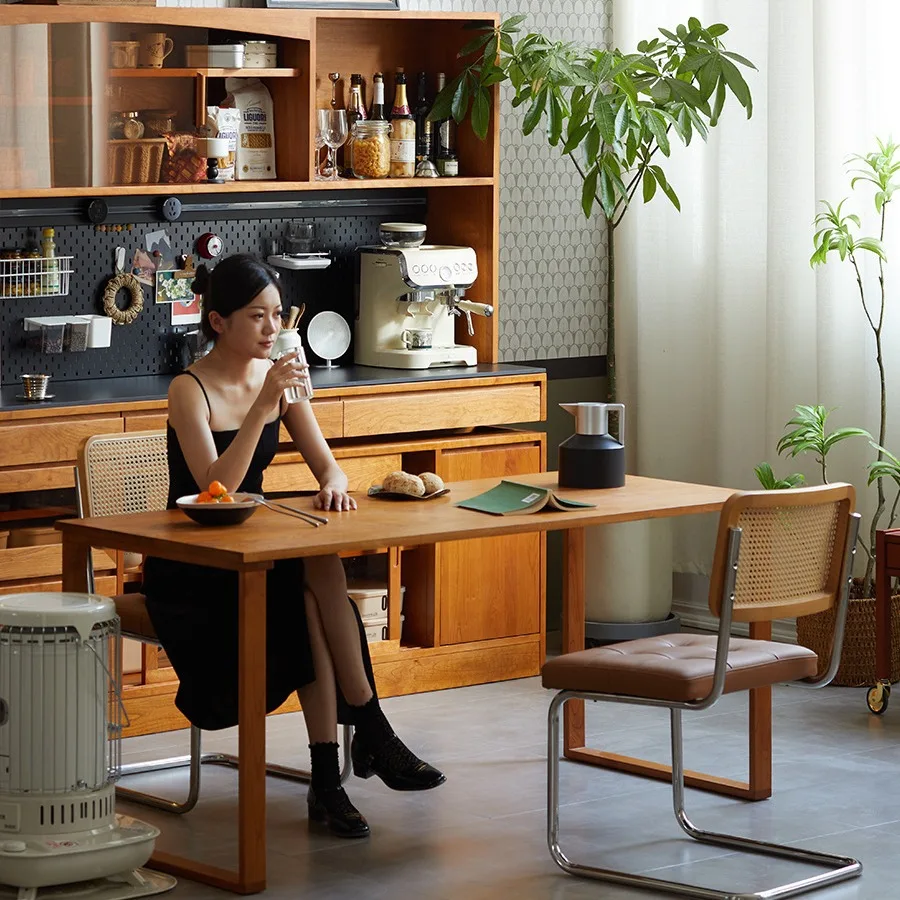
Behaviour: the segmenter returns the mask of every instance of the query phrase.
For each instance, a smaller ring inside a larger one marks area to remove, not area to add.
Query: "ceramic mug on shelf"
[[[432,345],[433,333],[431,329],[405,329],[401,334],[401,340],[408,349],[429,349]]]
[[[163,66],[163,62],[174,50],[174,41],[163,33],[146,33],[140,37],[138,56],[138,66],[145,68],[159,68]]]
[[[111,41],[109,45],[109,67],[115,69],[136,68],[138,64],[138,57],[140,42],[136,41]]]

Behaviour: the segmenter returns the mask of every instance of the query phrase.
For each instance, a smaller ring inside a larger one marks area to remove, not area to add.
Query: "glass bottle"
[[[348,133],[352,135],[354,122],[363,121],[367,119],[367,114],[362,97],[362,75],[354,72],[351,76],[350,98],[347,107]],[[353,177],[352,164],[352,144],[347,148],[341,148],[345,150],[343,157],[344,167],[341,174],[345,177],[349,178]]]
[[[415,119],[410,109],[407,97],[406,76],[402,69],[397,69],[395,81],[395,96],[390,118],[392,128],[391,143],[391,177],[403,178],[415,176],[415,154],[416,132]]]
[[[373,98],[368,118],[373,121],[387,121],[384,96],[384,81],[382,72],[376,72],[373,77]]]
[[[59,265],[56,256],[55,232],[54,228],[44,228],[42,232],[41,248],[44,259],[43,266],[43,274],[41,280],[42,291],[47,295],[58,295],[60,291]]]
[[[456,156],[456,123],[451,116],[436,124],[437,145],[436,154],[436,163],[438,171],[441,175],[458,175],[458,164]],[[445,73],[437,73],[438,93],[445,87]],[[445,172],[446,167],[449,171]]]
[[[431,108],[431,104],[427,96],[427,76],[425,72],[419,72],[417,78],[418,82],[417,89],[417,100],[414,114],[416,126],[416,160],[417,164],[432,157],[432,141],[433,131],[432,122],[427,118]]]

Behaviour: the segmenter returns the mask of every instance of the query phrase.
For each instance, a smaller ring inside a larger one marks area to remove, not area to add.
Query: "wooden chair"
[[[736,493],[727,501],[721,513],[709,598],[710,609],[719,619],[718,635],[679,634],[635,640],[560,656],[547,662],[542,669],[543,686],[560,691],[550,703],[548,754],[548,844],[552,858],[567,873],[625,885],[709,900],[768,900],[795,895],[861,875],[861,863],[853,859],[698,829],[685,815],[682,711],[709,709],[723,694],[786,682],[817,689],[831,682],[840,661],[852,564],[860,518],[852,511],[855,497],[852,485],[839,485],[778,491]],[[573,698],[661,707],[670,709],[674,809],[677,823],[690,837],[705,843],[827,867],[827,871],[757,893],[721,891],[571,862],[559,844],[559,752],[560,710]],[[730,637],[732,622],[756,622],[812,614],[838,605],[830,663],[818,679],[816,653],[792,644]]]
[[[168,474],[166,431],[147,431],[98,435],[88,438],[80,448],[76,470],[76,483],[79,517],[115,515],[165,509],[168,495]],[[190,755],[121,765],[121,775],[126,776],[186,766],[190,767],[188,796],[182,803],[118,785],[115,792],[122,799],[178,814],[188,813],[196,804],[199,796],[201,764],[214,764],[236,768],[238,760],[233,754],[201,752],[201,728],[190,726]],[[160,644],[147,611],[145,598],[140,592],[118,594],[114,599],[121,622],[122,637],[140,641],[144,648],[159,648]],[[267,764],[267,774],[293,781],[309,782],[309,772],[275,764]],[[124,582],[140,580],[138,560],[124,558],[119,554],[118,568]],[[352,727],[343,726],[342,782],[349,776]],[[93,573],[89,571],[88,583],[93,590]],[[143,674],[146,678],[146,654]]]

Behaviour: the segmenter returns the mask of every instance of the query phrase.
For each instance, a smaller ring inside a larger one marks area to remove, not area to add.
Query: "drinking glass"
[[[324,176],[323,180],[339,180],[336,158],[336,151],[348,140],[349,132],[346,110],[321,109],[317,110],[318,118],[318,129],[323,135],[325,143],[329,150],[328,156],[331,173],[330,177]]]
[[[325,140],[323,128],[323,117],[320,115],[327,110],[317,110],[317,126],[315,136],[314,175],[315,180],[326,180],[323,170],[325,163],[322,159],[321,151],[325,144]]]

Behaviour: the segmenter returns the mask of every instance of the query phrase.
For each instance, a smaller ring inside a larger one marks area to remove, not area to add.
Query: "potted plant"
[[[607,400],[617,399],[615,260],[615,233],[633,200],[639,195],[645,204],[662,194],[680,211],[680,200],[663,167],[675,141],[688,146],[696,136],[705,141],[732,96],[751,117],[752,95],[740,69],[755,68],[748,59],[725,48],[723,37],[729,30],[725,24],[702,25],[696,17],[639,43],[635,52],[554,41],[536,31],[520,36],[525,16],[516,15],[495,26],[476,27],[474,37],[458,52],[465,65],[436,98],[430,117],[437,122],[451,116],[459,124],[468,114],[475,134],[484,140],[490,121],[490,94],[494,85],[508,81],[513,90],[512,107],[522,112],[521,127],[526,136],[543,124],[547,140],[572,162],[582,179],[581,208],[586,217],[598,210],[605,224],[608,254],[607,285]],[[589,615],[599,621],[627,622],[667,619],[671,606],[671,525],[662,519],[590,529],[586,583],[590,584]]]
[[[873,190],[873,202],[879,225],[879,236],[861,235],[861,218],[845,210],[846,198],[835,205],[823,201],[824,210],[815,219],[814,251],[809,262],[814,267],[826,264],[833,253],[852,267],[858,298],[874,340],[874,359],[879,378],[880,410],[877,441],[863,428],[849,427],[825,434],[825,423],[830,411],[821,406],[798,406],[777,446],[778,454],[788,453],[792,458],[812,451],[820,464],[823,483],[827,482],[826,456],[832,446],[852,436],[865,436],[878,455],[869,466],[868,484],[877,486],[876,506],[866,529],[860,532],[859,544],[866,557],[865,573],[853,583],[842,664],[834,683],[857,686],[874,682],[874,633],[875,625],[874,580],[876,535],[879,528],[894,526],[900,501],[900,460],[885,448],[888,400],[883,351],[883,333],[886,310],[884,237],[887,211],[900,182],[894,180],[900,169],[897,144],[877,140],[877,150],[865,155],[853,155],[848,162],[851,189],[866,185]],[[829,647],[834,619],[826,612],[798,620],[798,641],[817,650]],[[864,276],[863,254],[872,254],[877,264],[877,287],[872,297],[872,285]],[[756,469],[764,488],[786,486],[769,479],[765,463]],[[883,479],[893,480],[898,489],[889,507]],[[892,611],[893,629],[900,629],[900,597],[896,597]],[[900,657],[892,663],[892,681],[900,677]]]

